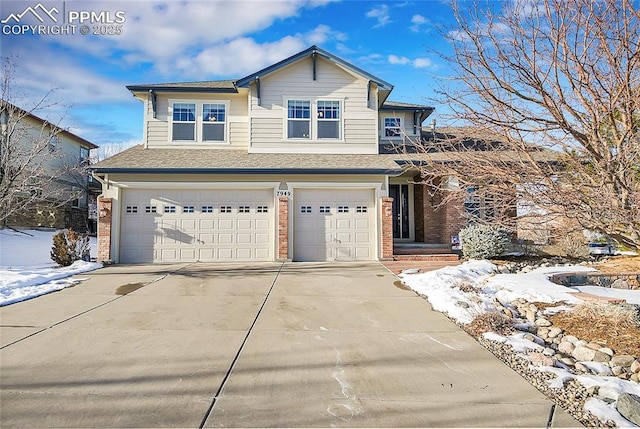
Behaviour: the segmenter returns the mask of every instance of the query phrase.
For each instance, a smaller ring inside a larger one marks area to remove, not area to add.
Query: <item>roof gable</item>
[[[249,75],[236,81],[237,87],[247,87],[256,79],[277,71],[289,65],[308,57],[320,56],[326,60],[335,64],[351,73],[376,83],[382,90],[392,91],[393,85],[373,75],[314,45],[309,48],[281,61]]]

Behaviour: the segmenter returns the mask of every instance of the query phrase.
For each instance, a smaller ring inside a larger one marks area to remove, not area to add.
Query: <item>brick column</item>
[[[278,235],[277,260],[285,260],[290,259],[288,254],[289,248],[289,244],[288,203],[289,205],[288,197],[278,197]]]
[[[381,215],[382,237],[382,260],[393,260],[393,209],[392,211],[393,198],[387,197],[383,197],[381,200],[381,207],[382,211]]]
[[[107,261],[111,261],[111,238],[112,216],[112,198],[98,198],[98,250],[97,261],[103,262]]]

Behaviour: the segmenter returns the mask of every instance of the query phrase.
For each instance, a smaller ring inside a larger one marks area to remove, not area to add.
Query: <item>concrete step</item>
[[[393,256],[393,261],[423,261],[427,262],[432,261],[458,261],[460,257],[456,254],[449,253],[445,254],[444,253],[440,254],[397,254]]]

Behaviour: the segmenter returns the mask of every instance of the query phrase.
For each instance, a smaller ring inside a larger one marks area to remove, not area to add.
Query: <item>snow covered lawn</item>
[[[19,232],[3,227],[0,231],[0,306],[6,305],[32,298],[77,284],[78,280],[74,281],[68,277],[81,273],[101,268],[102,264],[81,261],[77,261],[69,267],[58,267],[50,258],[50,251],[52,247],[52,238],[58,231],[30,230]],[[93,236],[90,240],[92,257],[97,254],[97,245],[96,240]]]
[[[444,313],[461,324],[468,324],[477,316],[483,313],[497,311],[495,301],[505,306],[521,297],[529,302],[562,303],[572,304],[582,302],[569,292],[583,291],[591,294],[625,299],[628,303],[640,305],[640,291],[615,289],[596,287],[584,287],[570,288],[552,283],[547,277],[551,274],[561,272],[572,272],[593,270],[591,268],[580,266],[539,268],[525,274],[495,274],[497,267],[488,261],[475,261],[471,260],[460,265],[424,273],[399,274],[403,283],[429,301],[435,310]],[[574,379],[586,387],[598,386],[602,389],[612,389],[615,396],[625,392],[640,396],[640,384],[615,377],[582,375],[575,375],[567,369],[552,367],[534,367],[535,369],[553,373],[556,377],[551,386],[561,388],[565,380]],[[620,427],[635,427],[632,423],[622,417],[615,408],[615,403],[609,404],[599,399],[590,398],[584,407],[602,421],[612,420]],[[483,335],[488,339],[509,344],[517,353],[525,353],[527,349],[535,350],[539,345],[531,341],[522,339],[522,332],[506,337],[493,333]]]

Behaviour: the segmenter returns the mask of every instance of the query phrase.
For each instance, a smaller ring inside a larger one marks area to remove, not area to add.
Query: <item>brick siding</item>
[[[112,218],[112,198],[98,198],[98,250],[97,261],[104,262],[111,261],[111,240]]]
[[[393,198],[387,197],[383,197],[381,200],[381,215],[382,237],[382,260],[393,260],[393,211],[392,207],[393,203]]]
[[[289,202],[287,197],[278,197],[278,252],[277,259],[281,260],[285,260],[289,259],[289,219],[288,206]]]

